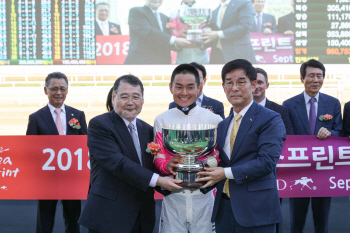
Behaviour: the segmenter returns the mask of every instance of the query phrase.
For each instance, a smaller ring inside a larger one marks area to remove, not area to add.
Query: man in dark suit
[[[221,116],[224,120],[225,117],[224,112],[224,107],[222,102],[216,100],[206,96],[203,93],[203,88],[206,82],[206,75],[207,75],[205,67],[195,62],[189,63],[196,68],[199,73],[200,81],[200,91],[198,95],[198,97],[195,104],[201,107],[206,108],[216,114]],[[176,107],[176,103],[174,101],[169,104],[169,109]]]
[[[145,6],[141,7],[135,7],[129,10],[129,14],[130,42],[129,51],[124,64],[171,64],[171,59],[170,52],[175,49],[185,47],[191,43],[184,38],[176,37],[171,35],[171,30],[166,26],[169,21],[169,17],[158,11],[164,0],[155,1],[147,0]]]
[[[294,131],[295,135],[317,135],[317,138],[321,139],[325,139],[330,136],[342,136],[342,131],[341,106],[339,100],[330,96],[319,92],[323,84],[325,76],[325,68],[321,62],[312,59],[302,64],[300,70],[300,78],[305,88],[304,92],[283,102],[283,106],[287,107]],[[331,201],[331,197],[314,197],[310,198],[290,198],[290,206],[291,228],[291,233],[301,233],[303,230],[309,205],[311,198],[311,204],[313,213],[315,232],[328,232],[328,220]],[[332,120],[320,120],[320,116],[328,114],[332,116]]]
[[[348,102],[344,105],[343,122],[343,128],[344,136],[345,136],[349,137],[350,135],[350,102]]]
[[[90,121],[88,132],[88,145],[90,153],[91,174],[90,179],[90,190],[79,223],[88,228],[90,233],[140,232],[151,233],[154,227],[155,219],[154,187],[158,185],[169,190],[183,189],[175,183],[182,182],[168,177],[161,177],[154,172],[153,155],[146,151],[148,143],[153,142],[153,127],[136,117],[141,112],[144,101],[143,96],[144,89],[142,83],[137,77],[130,75],[125,75],[116,80],[112,95],[113,111],[97,116]]]
[[[295,26],[294,21],[295,17],[294,12],[294,0],[291,0],[291,2],[292,12],[291,12],[288,14],[279,18],[278,20],[278,24],[277,29],[278,27],[278,33],[282,33],[286,35],[293,35],[294,33]]]
[[[276,17],[270,14],[264,13],[263,14],[263,10],[265,5],[265,0],[252,0],[254,8],[255,8],[255,14],[253,23],[251,28],[251,32],[262,32],[265,34],[269,34],[277,32],[276,21]]]
[[[110,8],[109,4],[104,2],[101,2],[96,4],[96,14],[95,31],[96,35],[106,35],[104,36],[113,35],[117,35],[121,34],[120,24],[119,26],[118,24],[108,21],[108,20],[110,12]]]
[[[219,168],[205,168],[206,172],[201,172],[197,174],[207,176],[196,181],[209,181],[201,188],[206,188],[216,184],[217,190],[212,219],[216,223],[216,233],[229,233],[233,232],[242,233],[250,232],[269,233],[275,233],[275,224],[283,221],[276,181],[276,167],[282,148],[286,133],[281,116],[277,113],[261,106],[253,100],[253,93],[256,88],[256,70],[248,61],[240,59],[229,62],[224,66],[222,71],[223,87],[228,100],[232,104],[234,112],[220,123],[217,130],[217,142],[220,159]]]
[[[255,12],[251,1],[245,0],[221,0],[220,6],[213,11],[211,20],[209,25],[213,31],[205,32],[202,35],[205,45],[211,48],[210,64],[225,64],[225,63],[238,58],[246,59],[252,63],[256,63],[255,54],[250,39],[250,29],[254,19]]]
[[[261,105],[267,108],[280,114],[284,123],[287,135],[293,135],[294,133],[293,127],[290,120],[287,108],[267,99],[266,96],[266,90],[269,87],[268,78],[266,71],[261,68],[255,68],[257,72],[257,84],[256,89],[253,93],[253,97],[256,102]]]
[[[26,135],[87,135],[87,127],[84,112],[68,106],[64,104],[64,102],[68,93],[68,80],[65,74],[59,72],[50,73],[46,78],[44,90],[48,98],[49,102],[47,106],[30,115]],[[37,220],[36,233],[51,233],[53,229],[56,209],[57,200],[39,200],[37,208]],[[62,200],[63,211],[63,215],[65,219],[65,225],[66,233],[80,233],[78,221],[81,210],[81,200]],[[74,118],[77,120],[80,125],[72,127],[67,123]]]

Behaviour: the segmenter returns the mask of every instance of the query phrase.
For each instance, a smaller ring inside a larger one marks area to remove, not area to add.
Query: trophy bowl
[[[197,43],[202,43],[201,34],[202,36],[203,31],[200,27],[203,25],[205,25],[210,21],[211,17],[211,9],[209,8],[189,8],[187,9],[180,9],[179,15],[182,22],[190,25],[191,27],[192,28],[187,31],[187,35],[186,39],[192,42]]]
[[[210,153],[216,146],[217,126],[209,124],[172,124],[170,125],[166,125],[162,127],[163,143],[166,149],[173,154],[184,156],[184,163],[178,165],[180,166],[173,170],[178,173],[178,178],[183,181],[180,186],[188,188],[197,188],[203,186],[206,182],[194,182],[198,177],[197,173],[204,170],[205,163],[204,163],[196,158]]]

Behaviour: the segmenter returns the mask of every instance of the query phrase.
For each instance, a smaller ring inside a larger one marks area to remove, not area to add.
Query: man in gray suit
[[[251,32],[262,32],[265,34],[269,34],[277,32],[276,21],[276,20],[275,16],[271,15],[272,14],[263,13],[264,5],[265,7],[266,0],[252,0],[255,10],[254,23],[253,23],[251,28]]]
[[[221,0],[220,6],[213,11],[210,23],[211,31],[203,33],[202,36],[206,47],[211,47],[212,51],[211,50],[210,64],[224,64],[228,62],[239,58],[248,60],[252,63],[256,63],[255,55],[250,40],[250,29],[254,19],[255,12],[251,1],[247,0]]]

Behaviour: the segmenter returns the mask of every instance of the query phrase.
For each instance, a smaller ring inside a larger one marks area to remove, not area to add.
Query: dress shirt
[[[226,10],[227,8],[227,7],[231,0],[227,0],[224,2],[220,2],[220,6],[217,17],[217,24],[218,28],[222,29],[221,28],[221,24],[220,19],[221,10],[223,9],[221,9],[223,4],[226,4]],[[224,39],[225,37],[222,30],[220,31],[218,31],[218,35],[220,39]]]
[[[266,106],[266,100],[267,98],[266,97],[259,103],[258,104],[264,107]]]
[[[257,28],[258,26],[258,15],[260,15],[261,19],[261,25],[262,29],[261,27],[261,32],[264,32],[262,30],[263,26],[262,21],[263,23],[263,12],[262,12],[259,14],[256,13],[254,17]],[[259,31],[259,28],[256,29]]]
[[[65,106],[63,103],[62,106],[59,108],[62,110],[60,114],[61,122],[63,127],[63,131],[64,135],[66,135],[67,129],[67,125]],[[56,108],[49,103],[48,102],[48,106],[54,121],[55,122],[56,122],[57,114],[55,111]]]
[[[107,26],[107,30],[106,33],[108,33],[104,36],[108,36],[109,34],[109,22],[108,20],[104,21],[102,21],[98,19],[96,19],[97,22],[103,34],[104,32],[104,24],[108,25]]]
[[[196,101],[196,105],[200,107],[202,106],[203,98],[203,94],[204,96],[203,92],[197,99]]]
[[[224,147],[223,149],[226,154],[228,157],[231,156],[230,151],[231,150],[230,145],[230,141],[232,129],[234,121],[234,116],[239,113],[236,113],[234,110],[233,113],[234,115],[229,125],[225,141]],[[239,124],[241,124],[241,122],[247,112],[253,103],[253,101],[250,101],[252,102],[239,112],[240,115],[242,115],[241,119],[239,120]],[[230,179],[234,179],[231,167],[228,167],[224,168],[226,178]]]
[[[309,117],[310,109],[311,105],[309,101],[312,97],[310,97],[304,90],[304,96],[306,107],[308,119],[309,119]],[[318,94],[314,97],[316,100],[314,104],[315,105],[316,115],[317,116],[318,107],[319,97],[319,93],[316,93]]]
[[[122,117],[121,117],[126,125],[126,126],[130,133],[130,130],[128,126],[130,125],[128,124],[133,124],[135,129],[135,133],[137,137],[138,138],[139,138],[138,135],[137,127],[136,122],[136,118],[131,122],[130,122]],[[155,187],[159,176],[158,174],[154,173],[149,184],[150,187]],[[140,147],[140,143],[138,139],[138,143]],[[142,150],[141,153],[143,153]]]
[[[149,7],[149,9],[153,12],[151,13],[159,15],[159,19],[161,20],[160,12],[157,10],[155,10]],[[171,36],[169,43],[170,45],[174,45],[176,38],[175,36]],[[156,16],[156,18],[158,22],[158,18]],[[163,28],[162,32],[164,30]]]

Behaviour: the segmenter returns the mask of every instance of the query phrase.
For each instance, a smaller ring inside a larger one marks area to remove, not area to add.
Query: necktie
[[[56,109],[53,111],[57,114],[56,121],[55,123],[58,131],[59,135],[64,135],[62,122],[61,119],[60,115],[61,111],[61,109]]]
[[[136,150],[138,155],[139,160],[141,165],[143,166],[142,157],[141,149],[139,143],[138,138],[135,132],[135,128],[133,124],[131,123],[129,123],[128,127],[130,131],[131,136]]]
[[[234,118],[234,122],[233,127],[231,132],[230,143],[230,159],[231,157],[231,156],[234,144],[237,134],[238,130],[240,125],[239,126],[239,121],[242,117],[242,115],[238,114],[236,114]],[[226,194],[230,197],[229,190],[229,179],[226,179],[225,186],[225,190]]]
[[[262,23],[261,16],[259,13],[257,16],[258,25],[257,23],[257,32],[261,32],[261,25]]]
[[[102,31],[103,35],[107,36],[108,34],[108,22],[102,22]]]
[[[311,132],[311,135],[313,135],[315,130],[316,120],[316,108],[315,103],[316,99],[314,98],[312,98],[309,100],[310,104],[309,121],[310,128]]]
[[[155,12],[154,13],[154,14],[157,20],[161,31],[163,31],[162,23],[160,15],[158,11],[157,11]]]
[[[220,28],[222,28],[222,24],[226,9],[227,3],[223,3],[221,7],[220,18]],[[221,43],[221,39],[218,40],[217,48],[222,49]]]

